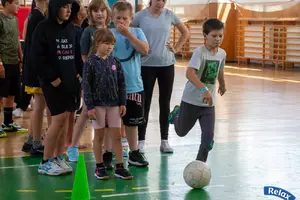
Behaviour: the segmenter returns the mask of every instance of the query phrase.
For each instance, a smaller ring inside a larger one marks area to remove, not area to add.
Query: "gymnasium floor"
[[[195,158],[199,145],[201,132],[198,123],[186,138],[177,137],[172,126],[170,126],[170,143],[175,151],[173,155],[159,153],[159,145],[160,141],[158,119],[158,92],[156,88],[153,100],[147,138],[146,156],[150,163],[149,169],[130,168],[136,179],[128,181],[119,180],[99,181],[93,177],[95,162],[91,150],[92,130],[88,128],[81,143],[89,145],[89,149],[84,152],[91,195],[91,199],[158,200],[247,200],[270,199],[279,199],[278,197],[264,196],[264,186],[273,186],[285,189],[297,197],[300,197],[300,139],[299,135],[300,119],[300,72],[288,70],[287,71],[257,68],[239,68],[232,66],[226,66],[226,79],[228,92],[223,97],[217,96],[215,146],[209,156],[208,163],[212,171],[212,179],[210,185],[203,190],[191,190],[184,182],[182,175],[184,167]],[[59,177],[49,177],[36,174],[40,159],[30,158],[24,154],[20,150],[26,135],[12,133],[6,138],[0,139],[0,200],[34,200],[38,199],[49,200],[57,200],[70,199],[75,174]],[[176,76],[172,101],[172,106],[179,103],[186,79],[184,66],[186,62],[179,60],[176,70]],[[28,124],[28,113],[19,123]]]

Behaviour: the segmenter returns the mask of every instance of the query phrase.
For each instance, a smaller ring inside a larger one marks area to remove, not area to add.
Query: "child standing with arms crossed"
[[[203,32],[206,43],[195,50],[190,61],[186,74],[188,81],[184,90],[180,107],[176,106],[169,116],[169,122],[175,125],[175,130],[178,136],[185,137],[195,124],[198,119],[199,121],[202,132],[201,139],[201,143],[196,160],[206,162],[209,151],[213,148],[214,140],[215,111],[216,91],[216,79],[219,83],[218,91],[222,97],[226,91],[224,76],[224,69],[226,56],[226,52],[219,47],[223,40],[224,34],[224,25],[219,19],[208,19],[203,26]]]
[[[83,76],[84,100],[88,110],[88,115],[91,120],[93,120],[93,126],[95,130],[95,135],[93,143],[96,162],[96,166],[95,175],[97,179],[108,179],[109,177],[103,162],[102,152],[102,148],[105,132],[105,119],[107,118],[108,127],[110,136],[113,140],[113,144],[116,160],[115,176],[124,179],[131,179],[133,178],[128,170],[124,168],[123,163],[121,135],[121,119],[126,113],[126,87],[122,67],[120,63],[117,59],[110,55],[113,50],[115,39],[114,35],[107,29],[103,28],[96,31],[94,35],[94,39],[92,53],[87,59],[84,67]]]
[[[144,89],[141,74],[141,55],[147,55],[149,50],[149,46],[146,38],[142,30],[138,28],[133,28],[129,27],[133,16],[133,10],[132,5],[128,2],[121,2],[119,1],[113,5],[112,12],[113,21],[115,25],[116,29],[111,29],[116,38],[116,44],[114,50],[114,56],[118,58],[121,61],[125,76],[127,97],[127,110],[126,114],[123,118],[123,122],[125,126],[126,134],[130,149],[128,163],[140,167],[146,167],[150,164],[140,152],[138,148],[138,125],[144,123]]]

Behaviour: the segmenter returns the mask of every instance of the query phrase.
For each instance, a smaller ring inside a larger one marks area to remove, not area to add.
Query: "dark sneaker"
[[[0,138],[6,137],[7,135],[2,129],[0,126]]]
[[[30,153],[31,147],[32,149],[32,144],[29,144],[25,142],[25,143],[23,144],[22,151],[26,153]]]
[[[95,177],[100,180],[105,180],[109,179],[109,176],[105,168],[103,167],[96,167],[95,173]]]
[[[33,157],[42,157],[44,152],[44,146],[39,146],[39,147],[35,149],[35,148],[32,147],[30,151],[30,156]]]
[[[129,152],[129,157],[128,162],[131,166],[132,165],[139,167],[147,167],[149,164],[145,157],[138,151],[140,150],[136,150],[136,151]]]
[[[14,132],[25,133],[29,132],[27,131],[29,130],[22,127],[16,123],[14,123],[16,122],[12,123],[8,125],[7,125],[3,123],[2,126],[3,131],[10,132]]]
[[[168,118],[169,124],[174,124],[174,119],[176,116],[177,114],[178,116],[179,110],[180,107],[177,105],[176,105],[169,115]]]
[[[108,152],[108,151],[104,153],[103,156],[103,162],[106,169],[107,170],[112,170],[114,166],[112,164],[112,160],[113,156],[112,152]]]
[[[130,172],[126,169],[125,169],[123,165],[121,166],[115,170],[115,176],[124,180],[129,180],[133,178],[133,177]]]

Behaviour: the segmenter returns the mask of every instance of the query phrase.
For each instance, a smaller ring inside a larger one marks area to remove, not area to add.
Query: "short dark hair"
[[[2,6],[5,7],[6,2],[10,3],[10,4],[14,1],[12,0],[1,0]]]
[[[204,22],[203,27],[203,33],[207,35],[212,31],[215,30],[219,30],[224,29],[224,23],[218,19],[214,18],[210,19],[208,19],[208,20]]]

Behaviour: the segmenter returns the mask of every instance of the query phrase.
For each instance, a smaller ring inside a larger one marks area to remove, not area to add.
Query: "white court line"
[[[173,189],[156,190],[140,192],[121,193],[119,193],[108,195],[104,195],[100,196],[103,198],[120,197],[125,196],[138,195],[147,194],[160,193],[174,191],[178,191],[178,188],[177,189],[175,188],[171,188]],[[204,188],[207,189],[217,187],[226,187],[223,185],[209,185]],[[171,187],[188,187],[187,185],[168,185]]]
[[[16,166],[4,167],[0,167],[0,169],[13,169],[20,168],[24,168],[29,167],[27,168],[32,167],[36,167],[40,165],[24,165],[22,166]]]
[[[184,184],[179,184],[181,185],[177,184],[173,184],[175,185],[167,185],[167,187],[185,187],[188,185]],[[222,187],[225,187],[225,185],[209,185],[204,188],[207,188]]]
[[[231,174],[233,175],[225,175],[219,177],[221,178],[225,178],[234,177],[238,176],[235,174]]]
[[[104,198],[119,197],[124,196],[137,195],[146,194],[159,193],[172,191],[169,189],[165,189],[167,190],[157,190],[151,191],[139,192],[123,193],[108,195],[103,195],[100,197]],[[171,190],[175,190],[177,189],[173,189]]]
[[[30,165],[16,166],[0,167],[0,171],[2,169],[12,169],[23,168],[36,167],[40,165],[38,164],[34,165]],[[170,155],[171,154],[165,154],[161,155],[157,154],[159,155],[155,155],[161,157],[166,157]],[[95,159],[91,160],[88,160],[84,162],[86,163],[95,162]],[[154,155],[152,154],[146,154],[149,155]],[[67,163],[71,163],[73,162],[69,162]]]

